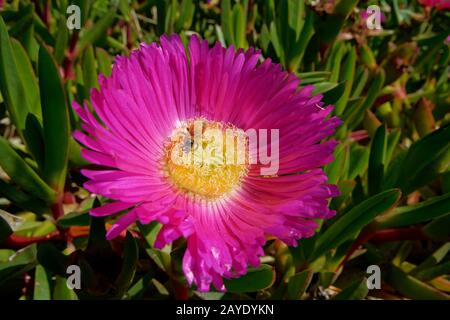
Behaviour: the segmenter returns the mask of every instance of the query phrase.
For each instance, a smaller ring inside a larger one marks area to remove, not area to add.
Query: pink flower
[[[450,0],[419,0],[419,3],[424,6],[431,7],[435,7],[439,10],[441,10],[450,9]]]
[[[294,74],[289,74],[268,59],[259,64],[260,53],[252,49],[246,51],[223,48],[218,42],[213,48],[195,36],[191,38],[187,54],[179,36],[161,37],[161,46],[144,44],[129,57],[118,57],[110,77],[99,76],[100,91],[93,89],[91,97],[92,105],[100,121],[85,107],[74,103],[74,107],[81,119],[84,132],[76,131],[74,137],[86,147],[82,152],[84,158],[101,167],[96,170],[83,170],[83,174],[90,179],[84,186],[90,191],[109,198],[114,201],[90,212],[94,216],[106,216],[127,210],[115,223],[106,236],[113,239],[137,220],[144,224],[157,221],[163,225],[154,246],[161,248],[181,237],[187,238],[187,247],[183,260],[183,270],[189,284],[194,284],[202,291],[208,291],[211,283],[219,290],[225,290],[221,277],[232,278],[245,274],[249,265],[258,267],[267,235],[274,236],[295,247],[299,239],[312,236],[317,226],[315,219],[327,219],[335,214],[328,207],[328,198],[339,195],[336,186],[326,184],[327,177],[321,167],[330,162],[337,141],[324,141],[341,122],[335,117],[327,119],[333,107],[323,107],[320,95],[312,96],[312,85],[298,89],[299,81]],[[203,160],[210,160],[215,156],[204,152],[217,141],[200,136],[200,140],[191,140],[197,124],[201,125],[201,134],[213,129],[219,132],[230,132],[232,137],[244,137],[245,153],[243,163],[187,162],[177,163],[178,155],[184,160],[199,150]],[[249,148],[250,138],[246,130],[278,130],[279,139],[270,139],[263,154],[274,153],[279,146],[278,169],[276,173],[261,174],[268,164],[252,163],[254,149]]]

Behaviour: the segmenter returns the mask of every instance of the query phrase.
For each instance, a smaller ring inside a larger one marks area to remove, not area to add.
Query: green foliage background
[[[346,0],[326,1],[274,0],[207,1],[191,0],[118,0],[114,1],[68,0],[16,1],[0,2],[0,263],[0,297],[12,299],[184,299],[225,299],[236,298],[259,299],[450,299],[450,128],[449,69],[450,49],[448,43],[450,12],[421,7],[416,1],[396,0],[368,1]],[[157,41],[162,34],[178,33],[185,43],[194,32],[212,43],[219,41],[226,46],[261,48],[264,58],[270,58],[301,78],[303,84],[315,84],[315,93],[323,93],[325,102],[336,106],[334,113],[345,121],[334,136],[341,142],[335,153],[335,161],[326,167],[331,183],[338,183],[342,194],[329,204],[338,212],[335,218],[323,223],[315,236],[300,242],[298,248],[290,248],[274,238],[268,241],[261,266],[241,278],[227,281],[228,293],[200,293],[186,286],[180,265],[185,244],[180,240],[160,251],[152,247],[160,225],[136,225],[125,237],[109,242],[105,240],[105,227],[111,224],[110,219],[90,218],[87,210],[108,200],[93,197],[81,187],[84,180],[79,168],[88,164],[80,157],[80,146],[71,138],[71,132],[79,126],[79,120],[70,107],[72,101],[89,100],[90,88],[96,87],[98,73],[109,75],[114,56],[127,54],[141,42]],[[369,30],[361,15],[371,3],[379,5],[383,14],[383,31]],[[71,291],[66,286],[66,266],[78,264],[82,271],[82,290]],[[369,291],[366,285],[367,266],[377,264],[382,270],[382,289]],[[68,31],[66,9],[71,3],[81,7],[81,30]]]

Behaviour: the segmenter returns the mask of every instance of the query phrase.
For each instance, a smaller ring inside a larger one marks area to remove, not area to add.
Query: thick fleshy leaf
[[[414,143],[409,149],[403,164],[401,167],[399,176],[396,183],[405,193],[409,193],[415,190],[419,187],[435,179],[438,174],[447,170],[450,162],[450,125],[446,125],[428,135]]]
[[[246,275],[236,279],[226,280],[225,278],[224,283],[226,288],[228,292],[235,293],[253,292],[267,288],[271,286],[275,280],[275,273],[272,267],[264,264],[259,267],[255,269],[249,269]]]
[[[312,279],[313,273],[311,270],[306,270],[296,274],[289,278],[287,288],[287,295],[288,299],[301,299],[302,296],[308,287]]]
[[[371,82],[368,90],[365,99],[358,103],[355,108],[347,108],[347,112],[343,113],[343,117],[346,123],[348,123],[350,129],[356,129],[363,119],[366,111],[367,110],[372,107],[376,99],[380,95],[385,79],[385,73],[383,69],[379,69]]]
[[[340,115],[344,112],[350,96],[354,80],[355,75],[356,55],[356,51],[352,46],[347,54],[342,70],[340,77],[340,81],[345,81],[345,87],[344,91],[342,95],[336,103],[335,106],[334,112],[336,115]]]
[[[360,300],[364,299],[367,295],[369,291],[367,284],[367,280],[368,279],[364,278],[361,280],[357,280],[355,281],[345,288],[339,293],[334,297],[334,300]]]
[[[43,173],[47,183],[59,193],[63,190],[66,177],[70,132],[68,108],[64,90],[57,66],[53,59],[45,47],[41,47],[39,53],[39,83],[41,94],[41,98],[43,121],[43,126],[45,149],[45,156]]]
[[[387,278],[388,283],[394,287],[398,291],[405,296],[413,299],[424,300],[450,300],[450,296],[417,279],[412,276],[405,274],[402,270],[392,265]]]
[[[391,228],[412,225],[428,221],[444,216],[450,212],[450,193],[424,201],[414,205],[398,207],[391,213],[385,216],[380,216],[376,224],[377,228]]]
[[[20,208],[24,210],[28,210],[38,214],[42,214],[49,210],[46,205],[43,201],[29,195],[20,190],[16,187],[10,184],[0,180],[0,196],[4,197],[12,202]]]
[[[2,155],[0,158],[0,165],[3,169],[14,182],[22,188],[38,198],[39,198],[50,204],[55,200],[55,193],[22,158],[17,153],[11,146],[8,141],[1,137],[0,138],[0,154]]]
[[[0,16],[0,89],[5,104],[8,110],[10,116],[20,135],[25,138],[24,132],[26,128],[26,121],[29,114],[33,114],[40,119],[40,110],[36,80],[29,60],[24,50],[16,40],[10,40],[6,27],[2,18]],[[35,151],[33,136],[29,135],[25,141],[31,145],[30,150]]]
[[[336,184],[339,180],[347,172],[348,160],[348,146],[342,144],[336,148],[334,154],[334,160],[332,163],[325,167],[325,171],[328,177],[328,183],[332,184]]]
[[[365,226],[369,223],[378,215],[392,208],[397,202],[400,196],[400,192],[396,189],[392,189],[381,193],[366,200],[341,216],[336,217],[333,224],[322,233],[318,235],[316,246],[313,256],[316,258],[330,250],[337,247],[344,242],[358,233]]]
[[[99,72],[105,76],[109,76],[111,73],[112,65],[111,61],[111,57],[109,55],[104,49],[100,48],[96,48],[95,50],[96,54]]]
[[[44,268],[40,265],[36,265],[33,296],[34,301],[35,300],[51,300],[50,278],[48,274]]]
[[[88,212],[72,212],[63,216],[57,221],[58,225],[64,228],[67,228],[73,226],[89,226],[90,224],[90,218]]]
[[[124,244],[123,256],[123,260],[121,272],[115,282],[115,286],[117,291],[117,297],[121,297],[126,291],[132,283],[136,269],[136,266],[138,258],[138,247],[136,241],[133,236],[128,232]]]
[[[450,214],[447,214],[447,215],[437,218],[425,226],[423,230],[428,236],[434,239],[447,240],[450,235]]]
[[[430,256],[414,269],[411,271],[411,275],[415,276],[416,275],[422,271],[434,266],[442,261],[447,255],[450,250],[450,243],[445,243]]]
[[[91,46],[87,46],[84,52],[82,60],[83,70],[83,76],[84,84],[86,92],[86,96],[89,97],[89,93],[90,89],[98,87],[97,74],[97,70],[93,47]]]
[[[161,250],[154,248],[154,244],[156,240],[157,235],[160,230],[162,225],[156,222],[151,222],[153,223],[143,225],[138,222],[137,224],[140,231],[144,237],[146,242],[146,251],[149,256],[153,261],[160,269],[165,271],[169,273],[171,272],[171,262],[172,258],[170,254],[171,245],[167,246]]]
[[[1,243],[9,237],[13,232],[13,231],[10,226],[9,223],[0,216],[0,243]]]
[[[109,11],[96,23],[88,29],[84,31],[77,44],[77,52],[83,52],[86,46],[93,44],[100,38],[105,35],[105,30],[112,25],[115,19],[116,15],[116,9],[115,7]]]
[[[37,245],[33,244],[22,249],[9,258],[8,262],[0,263],[0,287],[10,279],[22,274],[28,271],[33,269],[37,264],[36,251],[36,246]]]
[[[43,242],[38,245],[37,258],[39,262],[45,269],[54,273],[61,276],[66,276],[66,270],[68,262],[68,257],[59,251],[52,243],[48,242]]]
[[[78,298],[75,292],[71,289],[69,287],[67,284],[67,280],[64,278],[60,276],[56,276],[55,280],[55,284],[53,292],[53,300],[78,300]]]
[[[102,217],[96,217],[90,216],[90,229],[87,247],[85,250],[94,254],[101,252],[111,251],[110,243],[106,240],[106,236],[105,219]]]
[[[372,142],[369,160],[368,183],[369,195],[373,195],[378,193],[381,191],[385,168],[386,157],[387,141],[387,134],[386,127],[383,125],[377,129],[374,138]]]

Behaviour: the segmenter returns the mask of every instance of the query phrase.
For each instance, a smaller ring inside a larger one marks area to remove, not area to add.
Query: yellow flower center
[[[206,200],[214,200],[225,197],[238,188],[243,178],[248,174],[248,144],[245,132],[231,125],[206,120],[202,118],[198,118],[182,122],[173,132],[165,146],[164,171],[165,175],[179,191],[190,195],[199,196]]]

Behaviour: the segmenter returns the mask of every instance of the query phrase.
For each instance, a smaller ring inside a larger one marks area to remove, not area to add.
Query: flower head
[[[260,53],[252,49],[246,51],[223,48],[219,43],[210,49],[208,43],[193,36],[186,51],[178,35],[161,37],[161,44],[144,44],[129,57],[117,57],[111,77],[99,77],[100,90],[93,90],[91,96],[92,107],[98,117],[91,113],[86,105],[82,107],[75,103],[74,107],[81,119],[83,131],[74,132],[75,138],[86,147],[82,152],[85,158],[100,167],[95,170],[83,170],[83,174],[90,179],[84,185],[89,191],[109,198],[114,201],[91,211],[92,216],[106,216],[125,211],[108,232],[107,238],[114,238],[137,220],[144,224],[158,220],[163,226],[154,245],[161,248],[182,236],[186,239],[187,247],[183,260],[183,270],[189,284],[193,283],[202,291],[209,290],[211,283],[219,290],[225,290],[222,279],[245,274],[249,265],[257,267],[267,236],[274,236],[295,247],[299,239],[312,236],[317,225],[315,220],[330,218],[335,213],[328,208],[328,199],[339,194],[336,186],[326,184],[327,177],[321,167],[330,162],[336,141],[325,141],[341,121],[329,115],[333,107],[323,105],[320,95],[312,95],[312,85],[299,89],[300,82],[294,74],[289,74],[268,59],[259,64]]]

